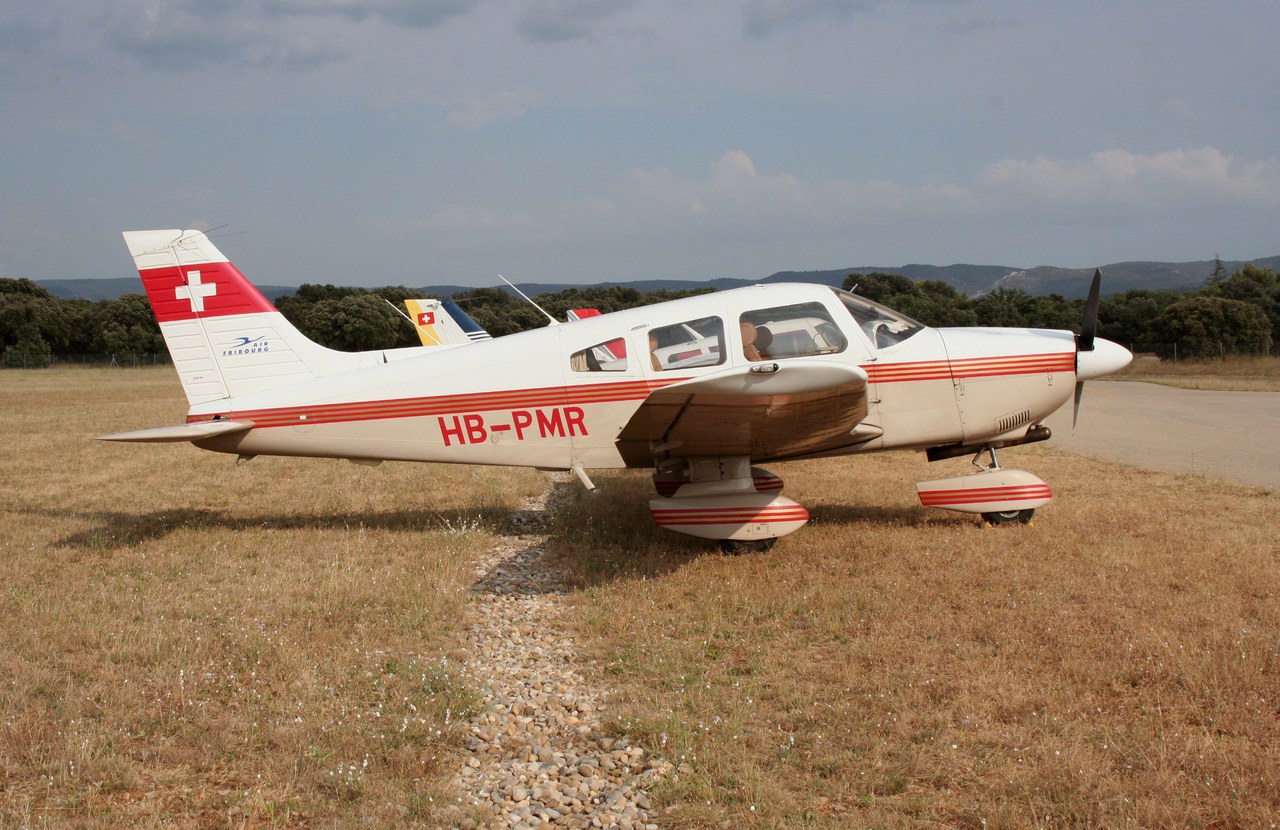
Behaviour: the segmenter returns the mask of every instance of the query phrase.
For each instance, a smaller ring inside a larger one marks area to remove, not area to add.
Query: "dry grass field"
[[[1031,468],[1051,483],[1058,496],[1029,527],[986,529],[964,515],[925,511],[916,504],[913,481],[964,469],[967,459],[931,466],[913,454],[769,465],[788,481],[786,492],[812,509],[812,523],[767,554],[727,557],[653,529],[634,504],[647,498],[648,482],[635,474],[604,479],[600,496],[579,495],[559,534],[563,553],[583,584],[577,603],[585,640],[605,677],[624,691],[615,726],[682,765],[657,794],[672,827],[1265,828],[1280,822],[1280,504],[1276,493],[1207,480],[1136,471],[1027,449],[1005,451],[1003,463]]]
[[[941,474],[914,455],[772,465],[787,481],[787,493],[813,510],[813,522],[763,556],[722,557],[652,531],[642,515],[622,526],[615,518],[646,495],[645,480],[621,475],[563,517],[562,548],[582,580],[580,615],[604,674],[627,692],[617,725],[687,766],[659,794],[673,827],[825,827],[1268,827],[1280,819],[1280,596],[1280,497],[1260,489],[1094,464],[1031,450],[1005,452],[1005,464],[1028,466],[1054,485],[1058,498],[1027,528],[986,529],[965,516],[926,512],[914,504],[913,480]]]
[[[490,543],[509,511],[545,487],[545,476],[530,472],[405,464],[366,468],[339,461],[261,458],[237,468],[233,458],[178,445],[119,445],[94,442],[92,435],[183,421],[186,404],[172,368],[154,369],[63,369],[0,372],[0,417],[5,449],[0,468],[0,827],[190,827],[397,826],[430,820],[454,771],[460,727],[478,697],[458,675],[453,649],[473,557]]]
[[[1039,473],[1058,495],[1030,527],[984,529],[972,518],[919,508],[912,482],[964,471],[966,458],[930,466],[914,453],[772,465],[814,520],[767,554],[732,556],[651,526],[647,475],[597,474],[598,495],[574,489],[550,542],[577,582],[578,637],[602,681],[617,689],[612,725],[679,765],[654,796],[671,827],[1268,827],[1280,822],[1280,494],[1201,478],[1149,473],[1029,448],[1002,452],[1002,462]],[[455,667],[470,561],[494,540],[507,513],[548,481],[527,471],[260,458],[245,466],[185,445],[106,445],[89,440],[98,433],[179,422],[186,408],[171,368],[128,370],[80,369],[0,373],[0,418],[6,451],[0,461],[0,827],[390,827],[438,825],[466,719],[480,697]]]
[[[1152,355],[1139,355],[1130,365],[1112,378],[1119,380],[1134,380],[1158,383],[1182,388],[1227,391],[1280,391],[1280,356],[1236,356],[1226,359],[1197,359],[1177,361],[1162,361]]]

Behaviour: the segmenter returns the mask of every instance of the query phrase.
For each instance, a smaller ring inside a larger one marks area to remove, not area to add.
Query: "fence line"
[[[37,353],[33,354],[11,351],[4,355],[3,368],[29,369],[79,365],[98,366],[105,368],[138,368],[147,366],[170,365],[172,362],[168,353],[121,354],[60,354],[46,355]]]
[[[1269,356],[1275,353],[1275,343],[1268,343],[1265,349],[1246,352],[1228,351],[1223,344],[1217,344],[1213,351],[1205,352],[1191,352],[1180,342],[1176,343],[1134,343],[1122,344],[1135,354],[1155,354],[1166,360],[1173,362],[1188,360],[1224,359],[1228,357],[1247,356]]]

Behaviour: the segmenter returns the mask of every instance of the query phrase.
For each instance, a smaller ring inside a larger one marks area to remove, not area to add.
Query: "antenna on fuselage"
[[[545,316],[549,319],[549,325],[559,325],[560,321],[557,320],[522,291],[514,284],[508,280],[502,275],[498,273],[498,276],[504,283]]]

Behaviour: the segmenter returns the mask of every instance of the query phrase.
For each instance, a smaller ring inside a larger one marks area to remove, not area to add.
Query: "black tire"
[[[1034,509],[1025,509],[1021,510],[981,513],[982,518],[988,525],[997,526],[1019,524],[1025,525],[1030,522],[1034,513]]]
[[[733,555],[768,552],[778,542],[776,537],[763,539],[742,541],[738,540],[720,540],[719,544],[722,552]]]

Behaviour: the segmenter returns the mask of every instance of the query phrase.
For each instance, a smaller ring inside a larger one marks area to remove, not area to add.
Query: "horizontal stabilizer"
[[[211,420],[195,422],[179,425],[131,431],[102,436],[98,436],[97,440],[121,442],[160,443],[197,441],[219,435],[250,430],[254,425],[253,421],[235,420]]]

